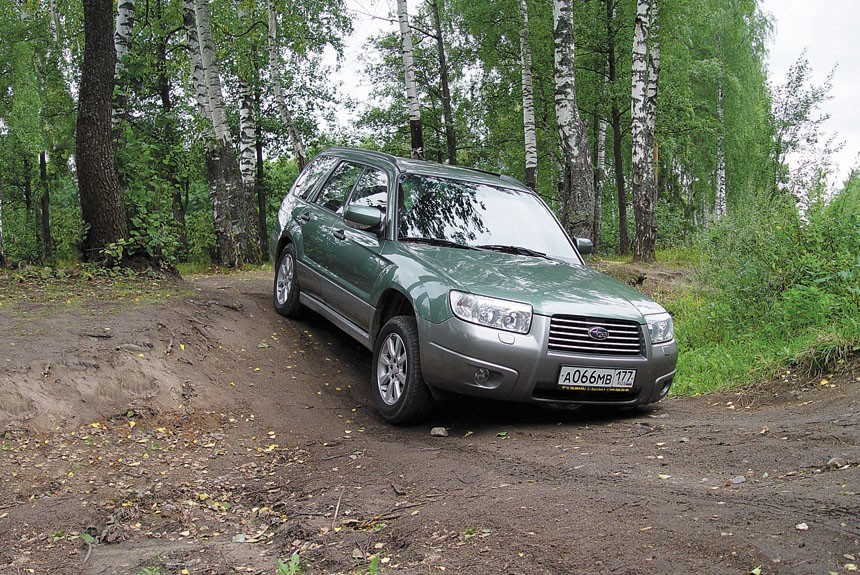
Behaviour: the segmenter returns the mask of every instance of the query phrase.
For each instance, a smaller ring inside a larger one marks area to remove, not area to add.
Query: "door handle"
[[[346,234],[344,230],[342,229],[335,229],[332,233],[332,234],[336,239],[341,240],[345,240],[346,238]]]
[[[303,211],[298,217],[298,221],[299,219],[302,223],[306,223],[310,221],[311,217],[310,212],[308,211]]]

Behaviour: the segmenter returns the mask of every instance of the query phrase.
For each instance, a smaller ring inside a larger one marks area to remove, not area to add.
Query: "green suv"
[[[535,193],[510,176],[402,158],[367,150],[332,148],[317,155],[302,172],[281,204],[271,247],[276,262],[273,301],[277,312],[290,318],[303,307],[314,309],[373,352],[372,395],[382,417],[394,424],[417,422],[427,415],[435,400],[453,393],[504,400],[548,404],[595,404],[633,406],[656,402],[666,395],[674,378],[677,350],[671,317],[660,305],[633,289],[586,266],[580,254],[591,252],[591,242],[579,238],[574,244],[548,207]]]

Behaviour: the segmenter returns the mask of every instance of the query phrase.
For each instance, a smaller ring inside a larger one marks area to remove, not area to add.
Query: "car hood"
[[[536,314],[549,316],[557,314],[587,315],[628,320],[644,323],[643,315],[664,312],[663,307],[629,286],[591,268],[538,257],[519,256],[490,251],[462,249],[413,244],[408,247],[424,266],[444,275],[452,288],[487,296],[530,303]]]

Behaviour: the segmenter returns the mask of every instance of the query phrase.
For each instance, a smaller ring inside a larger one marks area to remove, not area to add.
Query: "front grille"
[[[641,355],[643,350],[642,330],[639,324],[630,321],[574,316],[553,316],[551,320],[548,349],[557,351],[601,355],[620,355],[624,356]],[[608,337],[602,341],[591,338],[588,331],[595,327],[604,328],[608,333]]]

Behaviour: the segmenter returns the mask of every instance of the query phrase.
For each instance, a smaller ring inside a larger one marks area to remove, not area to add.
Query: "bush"
[[[792,202],[785,198],[764,198],[716,224],[698,240],[697,248],[705,255],[699,268],[695,292],[672,304],[677,316],[678,338],[682,351],[679,367],[679,391],[695,392],[742,383],[752,370],[764,374],[788,363],[802,361],[821,370],[860,347],[860,187],[855,178],[832,202],[813,205],[802,218]]]

